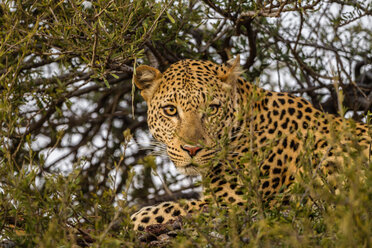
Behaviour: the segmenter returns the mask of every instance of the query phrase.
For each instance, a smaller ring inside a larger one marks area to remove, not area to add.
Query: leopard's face
[[[207,62],[185,60],[173,65],[163,73],[162,77],[159,81],[159,85],[153,94],[152,99],[148,102],[148,120],[149,128],[155,139],[165,144],[167,148],[168,155],[180,172],[191,175],[199,174],[203,171],[219,149],[218,141],[223,137],[226,128],[229,124],[233,115],[233,107],[230,99],[229,88],[218,76],[218,70],[223,70],[220,66]],[[209,71],[205,68],[208,67]]]

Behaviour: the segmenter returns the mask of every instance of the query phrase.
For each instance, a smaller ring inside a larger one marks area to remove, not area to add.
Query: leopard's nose
[[[185,151],[192,157],[194,157],[202,148],[197,146],[185,145],[181,145],[181,149]]]

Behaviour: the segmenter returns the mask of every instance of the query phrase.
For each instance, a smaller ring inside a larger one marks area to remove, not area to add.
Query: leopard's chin
[[[181,173],[185,175],[196,176],[201,174],[199,170],[200,169],[199,165],[192,163],[190,163],[182,166],[178,166],[176,165],[177,170]]]

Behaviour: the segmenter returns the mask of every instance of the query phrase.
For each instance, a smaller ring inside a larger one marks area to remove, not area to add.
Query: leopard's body
[[[148,122],[151,133],[157,140],[166,144],[169,157],[180,171],[186,174],[201,174],[204,178],[208,176],[213,197],[223,204],[232,204],[243,205],[245,200],[242,180],[238,173],[245,173],[244,169],[254,165],[247,162],[240,164],[241,159],[245,154],[250,153],[260,158],[259,165],[260,176],[259,189],[264,199],[269,199],[280,191],[287,189],[301,169],[299,164],[306,149],[312,148],[314,168],[321,169],[328,174],[333,173],[342,161],[341,153],[356,139],[359,146],[360,156],[369,156],[371,138],[368,133],[368,126],[320,112],[304,99],[285,93],[276,93],[259,88],[244,80],[241,76],[238,59],[227,65],[218,65],[207,61],[185,60],[173,64],[163,74],[154,68],[147,66],[138,66],[135,81],[148,105]],[[201,209],[212,201],[208,195],[199,200],[179,202],[165,202],[158,205],[144,208],[131,216],[136,230],[143,230],[148,225],[165,223],[170,220]],[[335,137],[340,136],[344,127],[354,129],[354,137]]]

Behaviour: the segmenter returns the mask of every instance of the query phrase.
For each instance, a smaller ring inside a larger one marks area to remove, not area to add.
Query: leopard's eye
[[[210,104],[208,108],[208,112],[211,116],[212,115],[218,114],[217,113],[220,107],[220,105],[216,104],[212,104],[211,105]]]
[[[167,106],[162,107],[164,114],[168,116],[173,116],[177,115],[177,109],[176,107],[171,105],[167,105]]]

